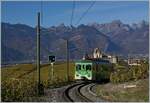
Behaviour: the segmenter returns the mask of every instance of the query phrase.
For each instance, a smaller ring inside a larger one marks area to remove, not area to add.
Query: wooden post
[[[37,18],[37,75],[38,89],[37,87],[38,91],[38,95],[40,95],[40,14],[38,11]]]
[[[69,48],[68,43],[69,45],[68,40],[69,39],[66,40],[67,44],[66,42],[67,46],[67,79],[69,82]]]

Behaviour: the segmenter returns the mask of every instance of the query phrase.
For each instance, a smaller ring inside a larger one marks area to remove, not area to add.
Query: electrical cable
[[[40,1],[40,6],[41,18],[41,24],[43,24],[43,0]]]
[[[88,8],[82,15],[79,19],[75,25],[79,24],[82,19],[88,12],[94,5],[96,1],[94,1]]]
[[[75,1],[73,1],[72,11],[70,24],[71,26],[73,23],[72,24],[73,20],[75,9]]]

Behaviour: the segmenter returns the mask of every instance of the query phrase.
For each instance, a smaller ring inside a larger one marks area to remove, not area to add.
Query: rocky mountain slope
[[[113,21],[113,22],[105,24],[101,24],[95,23],[88,25],[80,25],[77,27],[72,27],[66,26],[63,24],[58,25],[60,26],[54,26],[47,28],[43,28],[42,26],[41,33],[41,58],[42,60],[46,60],[48,59],[48,55],[56,55],[57,60],[58,59],[65,59],[66,57],[66,39],[70,40],[69,41],[70,58],[74,59],[78,59],[82,57],[85,53],[92,53],[94,48],[98,47],[99,48],[104,52],[114,54],[121,54],[125,55],[129,53],[140,54],[147,54],[148,52],[148,39],[149,41],[148,35],[149,37],[148,29],[149,25],[144,22],[144,21],[139,24],[135,24],[131,26],[126,24],[124,24],[120,21]],[[36,58],[36,29],[35,27],[31,27],[27,25],[21,24],[16,24],[2,23],[2,37],[2,63],[14,61],[28,61],[35,60]]]
[[[108,36],[114,43],[118,44],[122,47],[123,47],[127,55],[128,54],[148,54],[149,46],[149,24],[147,22],[143,21],[140,22],[136,24],[131,25],[125,24],[124,24],[119,20],[115,20],[110,23],[102,24],[94,23],[89,26],[91,26],[96,28],[97,29],[101,32]]]

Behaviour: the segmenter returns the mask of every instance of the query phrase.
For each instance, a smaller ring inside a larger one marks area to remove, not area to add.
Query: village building
[[[137,66],[135,65],[141,65],[141,60],[139,59],[128,59],[128,65],[132,66],[133,65]]]
[[[112,55],[114,56],[106,54],[102,53],[102,52],[99,48],[95,48],[93,52],[93,55],[91,55],[85,54],[82,59],[84,60],[91,59],[100,59],[107,60],[111,63],[115,63],[114,64],[118,62],[118,60],[117,56]]]

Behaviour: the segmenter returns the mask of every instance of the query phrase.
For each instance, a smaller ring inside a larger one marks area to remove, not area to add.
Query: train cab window
[[[76,70],[81,70],[81,65],[77,64],[79,65],[76,65]]]
[[[91,70],[91,65],[86,65],[86,70]]]
[[[85,65],[82,65],[83,71],[85,69]]]

